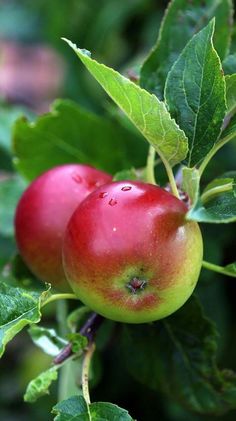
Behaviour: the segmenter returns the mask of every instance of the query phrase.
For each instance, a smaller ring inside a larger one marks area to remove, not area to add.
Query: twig
[[[101,324],[104,319],[104,318],[96,313],[92,313],[80,330],[79,333],[84,336],[88,338],[88,342],[90,345],[93,341],[97,331]],[[60,364],[67,359],[73,354],[72,348],[72,344],[70,343],[66,345],[54,359],[53,362],[55,365]]]
[[[82,387],[83,395],[87,403],[90,404],[89,382],[89,371],[92,357],[95,350],[95,345],[92,341],[87,349],[87,351],[85,354],[82,367]]]

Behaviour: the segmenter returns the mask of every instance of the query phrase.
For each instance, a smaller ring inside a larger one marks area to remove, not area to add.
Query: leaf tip
[[[90,51],[86,49],[82,49],[78,47],[77,46],[76,44],[64,37],[60,38],[67,43],[77,54],[82,54],[84,56],[91,57],[91,53]]]
[[[68,39],[64,37],[60,38],[64,41],[76,52],[78,51],[77,45]]]
[[[209,26],[211,28],[212,32],[212,36],[213,36],[215,29],[216,20],[214,16],[209,22],[207,26],[208,27]]]

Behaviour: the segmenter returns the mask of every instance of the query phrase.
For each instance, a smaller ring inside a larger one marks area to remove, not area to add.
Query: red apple
[[[125,181],[110,183],[101,187],[87,197],[77,208],[68,225],[65,236],[63,250],[65,271],[70,285],[81,301],[98,313],[113,320],[132,323],[139,323],[148,322],[160,319],[172,313],[182,306],[192,293],[197,282],[201,267],[203,250],[201,232],[196,222],[186,222],[185,215],[188,209],[184,203],[166,191],[154,185],[138,182]]]
[[[68,222],[72,214],[76,208],[85,198],[89,194],[95,189],[105,183],[111,181],[111,176],[103,172],[86,165],[74,164],[69,164],[56,167],[44,173],[34,180],[23,194],[16,209],[15,222],[16,241],[21,255],[28,266],[35,275],[42,280],[49,282],[54,286],[65,290],[69,288],[65,276],[62,263],[62,240]]]

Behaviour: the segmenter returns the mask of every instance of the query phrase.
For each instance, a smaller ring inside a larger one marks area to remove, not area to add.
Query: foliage
[[[1,104],[0,139],[0,271],[0,355],[6,357],[15,343],[18,351],[18,335],[27,325],[30,340],[44,353],[52,359],[30,380],[24,396],[26,402],[35,402],[42,396],[52,393],[53,399],[48,401],[56,420],[114,420],[121,421],[155,419],[157,412],[164,420],[211,420],[213,416],[220,415],[222,420],[233,420],[236,406],[236,380],[234,354],[230,350],[224,335],[228,329],[233,349],[236,342],[235,332],[227,318],[227,313],[235,322],[234,305],[235,286],[230,278],[219,288],[219,284],[227,276],[236,277],[234,224],[236,217],[236,171],[230,166],[235,164],[236,112],[236,46],[233,34],[233,6],[231,0],[184,1],[172,0],[166,9],[155,45],[146,58],[139,45],[149,47],[163,9],[150,0],[135,0],[118,6],[115,0],[93,4],[94,13],[90,12],[91,2],[60,2],[58,9],[41,0],[37,3],[24,1],[18,10],[28,10],[27,16],[39,17],[37,7],[45,12],[44,20],[45,36],[68,58],[70,79],[64,89],[71,99],[56,100],[48,113],[32,118],[32,113],[24,108]],[[133,326],[104,322],[96,325],[90,310],[77,301],[68,304],[68,315],[62,305],[56,317],[53,302],[59,299],[76,297],[57,293],[38,281],[27,271],[22,262],[13,261],[15,251],[13,218],[17,201],[28,183],[44,171],[58,164],[77,162],[87,163],[111,173],[115,180],[140,179],[150,182],[153,162],[147,159],[149,145],[161,159],[155,167],[156,180],[177,196],[185,193],[190,207],[186,219],[201,223],[207,258],[213,262],[203,261],[203,268],[211,270],[202,272],[196,294],[177,312],[164,320],[150,324]],[[140,21],[136,47],[134,40],[125,41],[124,32],[128,35],[133,22]],[[70,49],[54,38],[55,34],[73,39],[68,42],[80,60],[77,74],[77,62]],[[33,39],[34,26],[27,25],[20,35],[24,39],[29,31]],[[81,45],[94,50],[98,61],[86,50],[76,47],[74,40]],[[101,60],[123,69],[119,71],[100,63]],[[89,380],[92,391],[92,403],[90,403],[87,388]],[[53,385],[58,385],[59,395],[57,405]],[[92,360],[88,373],[86,357]],[[39,325],[43,314],[47,323]],[[0,411],[0,418],[8,420],[6,416]],[[135,75],[133,79],[127,69],[131,69]],[[6,17],[10,6],[4,6]],[[98,81],[92,81],[87,71]],[[89,328],[83,328],[90,319]],[[216,293],[217,287],[225,292]],[[46,419],[44,410],[40,418]],[[29,417],[37,417],[33,411]],[[126,396],[135,397],[129,401]],[[218,331],[222,334],[220,341]]]

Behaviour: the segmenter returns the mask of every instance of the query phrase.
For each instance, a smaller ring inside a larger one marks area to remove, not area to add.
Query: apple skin
[[[63,249],[63,260],[65,272],[72,288],[79,299],[94,311],[112,320],[130,323],[141,323],[154,321],[166,317],[181,307],[191,295],[198,280],[202,262],[203,248],[201,232],[197,223],[185,220],[187,208],[184,203],[166,191],[154,185],[141,182],[124,181],[107,184],[101,187],[87,197],[78,207],[70,220],[65,235]]]
[[[63,268],[62,259],[62,241],[67,224],[72,214],[76,208],[85,198],[89,194],[95,189],[103,184],[111,181],[111,176],[105,173],[87,165],[73,164],[68,164],[55,167],[47,171],[34,180],[29,186],[23,194],[17,206],[15,217],[15,226],[16,240],[19,251],[23,259],[32,272],[41,280],[49,282],[55,287],[63,291],[71,290],[66,280]]]

